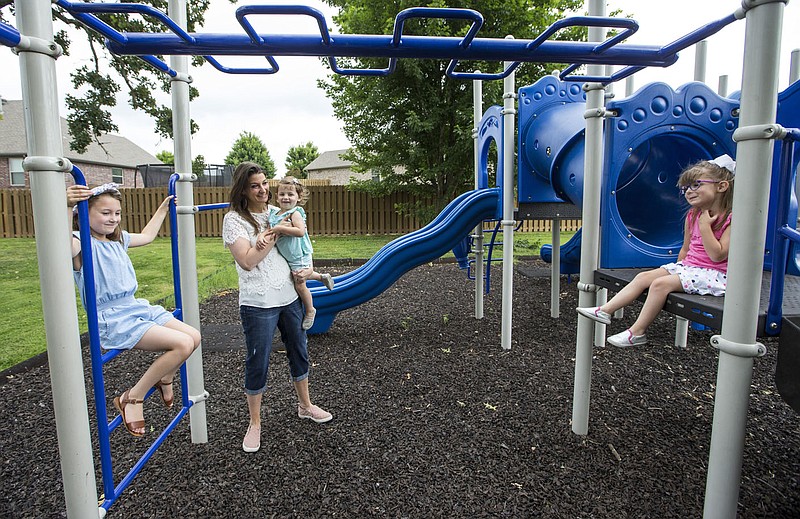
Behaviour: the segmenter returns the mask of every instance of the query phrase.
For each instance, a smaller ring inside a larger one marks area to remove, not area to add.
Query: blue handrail
[[[800,129],[786,129],[786,135],[781,144],[778,191],[786,195],[779,197],[776,212],[776,225],[779,229],[774,239],[774,257],[772,265],[770,291],[765,326],[765,333],[769,335],[779,335],[781,330],[782,308],[786,270],[790,247],[788,242],[800,243],[800,234],[793,228],[789,226],[789,217],[791,196],[788,194],[793,192],[795,183],[795,174],[793,170],[795,145],[800,139]]]

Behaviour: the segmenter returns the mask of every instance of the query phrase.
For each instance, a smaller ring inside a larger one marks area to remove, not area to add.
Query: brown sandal
[[[133,422],[127,422],[124,409],[127,404],[143,404],[144,401],[140,399],[128,399],[128,390],[120,396],[114,398],[113,402],[115,407],[121,415],[122,421],[129,433],[135,437],[142,437],[145,432],[137,432],[137,429],[145,429],[145,421],[141,420]]]
[[[159,391],[162,401],[167,408],[170,409],[173,407],[174,399],[174,389],[173,392],[173,396],[168,401],[165,397],[164,386],[172,386],[174,380],[167,383],[161,381],[157,382],[154,387]]]

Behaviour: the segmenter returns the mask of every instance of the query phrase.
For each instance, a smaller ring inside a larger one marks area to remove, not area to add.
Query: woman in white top
[[[257,244],[258,235],[268,227],[269,203],[271,197],[268,181],[261,167],[254,163],[244,162],[235,169],[230,195],[230,209],[224,218],[222,235],[225,246],[229,248],[235,261],[239,279],[239,297],[240,313],[247,350],[245,360],[245,390],[249,414],[249,426],[243,441],[243,451],[256,452],[260,447],[261,418],[260,413],[262,395],[266,390],[272,340],[276,327],[280,330],[289,363],[290,371],[298,398],[298,416],[321,424],[330,420],[333,415],[311,403],[308,386],[309,366],[306,335],[301,326],[304,313],[296,291],[289,266],[274,246],[276,237],[268,234],[267,239]],[[311,272],[307,269],[298,274],[307,277]]]

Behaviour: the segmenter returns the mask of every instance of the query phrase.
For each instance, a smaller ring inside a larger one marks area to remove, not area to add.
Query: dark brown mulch
[[[235,293],[222,294],[202,306],[208,426],[208,443],[192,445],[187,421],[169,438],[110,511],[111,517],[546,517],[551,518],[698,517],[702,514],[718,355],[708,344],[710,333],[691,331],[688,351],[673,348],[674,318],[664,313],[650,329],[652,344],[635,350],[595,348],[589,435],[577,436],[570,430],[575,342],[576,285],[561,281],[562,318],[549,317],[549,280],[515,274],[513,344],[510,352],[500,350],[501,319],[500,268],[494,268],[493,290],[486,300],[484,320],[473,319],[473,286],[454,265],[427,265],[413,270],[376,299],[340,314],[329,333],[309,338],[313,365],[311,388],[314,400],[334,413],[335,420],[323,426],[298,420],[284,354],[274,353],[270,389],[264,401],[265,425],[261,452],[246,455],[240,448],[248,417],[242,392],[242,354]],[[0,517],[61,517],[65,512],[48,369],[44,366],[9,378],[0,384],[0,415],[5,423],[0,438]],[[768,354],[755,362],[738,512],[741,518],[800,517],[800,418],[778,397],[773,379],[777,342],[768,340]],[[126,388],[150,360],[146,354],[130,353],[106,368],[108,399]],[[147,446],[118,429],[112,436],[115,467],[120,475]],[[152,427],[162,427],[170,415],[151,399],[145,413]],[[612,330],[622,329],[639,309],[634,307]]]

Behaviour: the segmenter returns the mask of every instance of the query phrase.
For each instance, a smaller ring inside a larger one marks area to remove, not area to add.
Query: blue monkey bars
[[[105,37],[107,48],[118,55],[137,55],[155,67],[174,76],[178,74],[154,55],[201,55],[220,71],[233,74],[276,73],[279,68],[273,56],[313,56],[329,58],[333,72],[344,75],[385,76],[393,72],[398,58],[450,59],[446,74],[450,77],[464,79],[500,79],[506,77],[522,62],[542,62],[573,63],[560,75],[565,80],[611,82],[620,80],[647,66],[667,67],[676,62],[678,52],[717,32],[743,15],[740,11],[708,24],[665,46],[621,45],[623,41],[639,29],[635,20],[608,17],[580,16],[558,20],[534,40],[485,38],[475,37],[483,24],[483,16],[475,10],[451,8],[413,8],[402,11],[396,16],[392,35],[331,35],[323,14],[312,7],[299,5],[243,6],[236,10],[236,17],[246,34],[213,34],[187,33],[161,11],[146,5],[71,2],[67,0],[56,0],[56,4]],[[251,15],[304,15],[316,18],[320,34],[261,36],[247,19]],[[402,34],[406,20],[437,18],[472,21],[464,37],[411,36]],[[155,18],[166,26],[168,33],[121,33],[94,15],[107,13],[134,14]],[[566,27],[610,27],[622,29],[620,33],[600,42],[550,41],[552,35]],[[263,56],[271,63],[268,68],[225,68],[212,55]],[[456,72],[456,65],[462,60],[511,61],[499,74]],[[335,57],[388,57],[389,63],[385,69],[341,69]],[[585,64],[621,65],[626,67],[609,76],[588,76],[570,75],[574,70]]]

